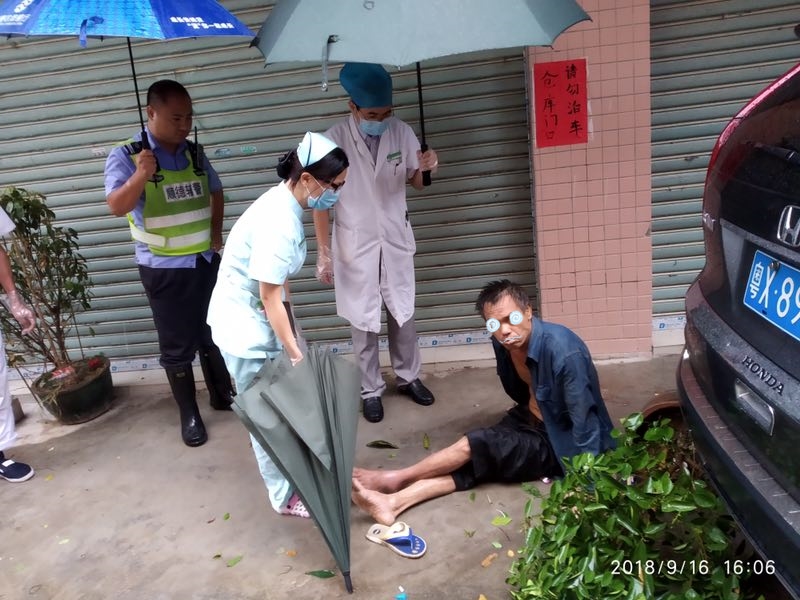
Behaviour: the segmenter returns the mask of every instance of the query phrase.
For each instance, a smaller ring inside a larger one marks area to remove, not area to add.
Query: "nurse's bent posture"
[[[331,208],[338,198],[338,191],[344,183],[348,165],[347,155],[326,137],[309,131],[297,148],[282,157],[276,170],[283,182],[264,193],[237,220],[228,237],[208,312],[208,320],[214,341],[220,349],[239,393],[246,389],[266,360],[272,359],[285,348],[294,365],[304,358],[291,328],[290,317],[284,304],[287,279],[299,271],[306,259],[306,244],[301,214],[305,208]],[[251,440],[273,509],[282,514],[309,517],[308,512],[285,478],[252,435]]]

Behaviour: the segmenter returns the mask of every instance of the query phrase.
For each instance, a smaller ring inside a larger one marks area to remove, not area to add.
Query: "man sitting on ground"
[[[558,457],[572,457],[585,452],[598,454],[614,446],[610,433],[613,427],[601,395],[597,373],[586,345],[574,332],[563,326],[534,318],[529,297],[522,287],[507,280],[488,283],[478,297],[476,308],[486,321],[497,360],[497,371],[506,392],[516,403],[496,426],[471,431],[450,446],[404,469],[383,471],[355,468],[353,475],[353,501],[380,523],[390,526],[402,512],[423,501],[470,488],[485,482],[520,482],[564,474]]]

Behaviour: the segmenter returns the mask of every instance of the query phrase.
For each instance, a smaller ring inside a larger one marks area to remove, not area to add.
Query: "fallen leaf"
[[[481,594],[480,593],[478,600],[488,600],[485,595]]]
[[[239,563],[242,560],[243,556],[239,555],[227,561],[227,567],[232,567]]]
[[[54,477],[53,474],[49,474],[45,476],[45,480],[47,481],[51,481]]]
[[[390,453],[388,457],[391,459],[392,459],[396,458],[397,454],[398,453],[393,452],[391,453]]]
[[[500,542],[494,541],[496,542],[492,542],[492,546],[496,549],[498,549],[502,548],[502,544]]]
[[[218,553],[211,558],[214,559],[218,559],[222,558],[222,554]]]
[[[470,502],[474,502],[476,497],[476,493],[474,491],[469,494],[469,500]]]
[[[510,558],[514,558],[515,556],[515,552],[512,550],[508,550],[507,552],[507,556]]]
[[[294,557],[297,555],[297,551],[295,550],[287,550],[285,554],[290,557]]]
[[[465,535],[470,538],[472,538],[476,532],[476,530],[464,530]]]
[[[485,557],[481,563],[481,566],[485,568],[491,565],[492,562],[498,557],[498,553],[492,553]]]
[[[399,447],[393,443],[383,440],[374,440],[367,443],[366,446],[372,448],[397,449],[399,449]]]
[[[223,516],[223,520],[229,520],[230,518],[230,513],[225,513]]]
[[[423,438],[423,448],[427,450],[431,449],[430,448],[430,439],[427,433],[424,433]]]
[[[497,511],[501,514],[493,519],[492,518],[491,524],[498,527],[504,526],[509,524],[513,521],[507,514],[502,511]]]
[[[334,572],[329,570],[316,570],[314,571],[306,572],[307,575],[310,575],[315,577],[324,579],[334,577]]]
[[[210,524],[214,522],[215,522],[215,518],[212,518],[206,522],[209,524]]]

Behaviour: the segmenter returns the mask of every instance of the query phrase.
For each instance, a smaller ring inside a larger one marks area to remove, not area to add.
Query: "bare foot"
[[[354,478],[352,484],[352,500],[357,506],[367,513],[377,522],[384,525],[391,525],[395,522],[397,515],[392,508],[391,496],[374,490],[366,489],[358,480]]]
[[[405,482],[401,479],[399,471],[393,470],[381,471],[383,470],[373,470],[358,468],[353,468],[353,479],[358,481],[365,489],[388,493],[396,492],[405,487]]]

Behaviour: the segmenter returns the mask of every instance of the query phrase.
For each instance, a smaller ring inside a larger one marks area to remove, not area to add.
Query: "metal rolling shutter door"
[[[651,0],[652,179],[653,311],[655,317],[683,312],[685,291],[705,262],[701,218],[703,186],[710,153],[722,128],[752,96],[800,60],[800,53],[794,29],[800,22],[800,8],[795,0],[699,0],[689,1]]]
[[[95,283],[92,309],[78,317],[84,334],[92,328],[96,335],[83,337],[83,346],[115,358],[154,356],[158,351],[150,310],[140,284],[125,219],[110,216],[104,200],[102,171],[107,151],[138,129],[132,82],[124,40],[90,40],[88,49],[79,49],[76,39],[15,39],[0,41],[3,88],[0,93],[0,187],[13,184],[45,193],[61,224],[76,228]],[[524,66],[521,51],[503,51],[448,58],[423,64],[427,143],[438,150],[442,164],[433,185],[422,192],[409,192],[409,210],[417,241],[417,318],[420,335],[480,329],[482,325],[472,309],[478,288],[494,277],[511,276],[535,292]],[[200,140],[221,177],[226,191],[226,232],[250,203],[277,180],[273,165],[308,129],[322,131],[342,117],[346,109],[343,92],[335,80],[339,69],[332,68],[330,91],[321,93],[319,65],[274,65],[265,69],[261,55],[241,39],[133,42],[141,94],[154,80],[168,76],[186,85],[193,97]],[[335,315],[333,291],[314,280],[315,244],[310,216],[306,215],[309,254],[306,267],[292,280],[293,297],[306,334],[311,340],[338,340],[350,337],[346,323]],[[394,72],[396,113],[418,131],[416,80],[412,67]],[[269,11],[254,0],[224,3],[255,30]]]

